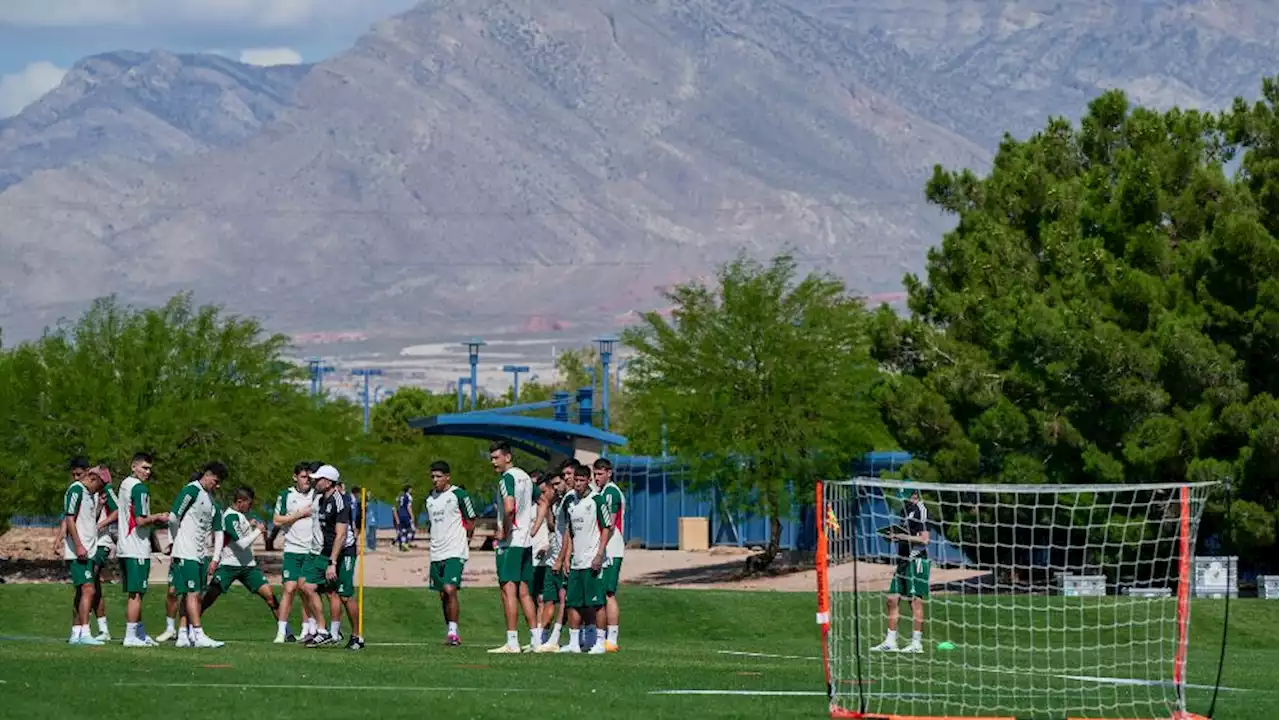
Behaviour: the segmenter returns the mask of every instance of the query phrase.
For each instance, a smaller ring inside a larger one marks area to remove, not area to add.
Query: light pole
[[[314,357],[309,359],[308,363],[311,380],[311,394],[313,397],[321,395],[322,391],[324,374],[334,372],[335,368],[331,365],[326,365],[320,357]]]
[[[461,413],[463,409],[464,397],[464,388],[472,381],[466,375],[458,378],[456,386],[457,398],[457,403],[456,412]]]
[[[609,382],[609,374],[610,364],[614,347],[618,339],[614,336],[602,336],[595,339],[598,344],[602,370],[602,391],[601,398],[602,426],[605,431],[609,431],[610,425]]]
[[[370,405],[371,401],[370,384],[370,376],[383,376],[383,370],[376,368],[360,368],[352,371],[352,375],[357,376],[362,376],[364,380],[363,397],[363,430],[367,434],[370,428]]]
[[[470,368],[470,388],[471,410],[476,409],[477,403],[477,367],[480,348],[486,344],[483,340],[473,338],[465,343],[468,349]]]
[[[529,372],[530,366],[503,365],[503,372],[511,373],[513,377],[513,404],[518,404],[519,400],[519,374]]]

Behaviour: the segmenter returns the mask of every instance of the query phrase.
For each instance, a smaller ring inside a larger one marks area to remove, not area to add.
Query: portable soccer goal
[[[1141,485],[947,485],[858,478],[820,483],[817,490],[818,620],[832,717],[901,720],[952,718],[1101,718],[1197,720],[1187,709],[1187,659],[1193,555],[1200,514],[1213,483]],[[896,638],[889,634],[889,615],[896,606]],[[922,633],[915,635],[916,613],[923,613]]]

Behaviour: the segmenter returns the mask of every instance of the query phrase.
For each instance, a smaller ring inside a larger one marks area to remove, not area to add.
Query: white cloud
[[[302,63],[302,58],[299,52],[290,48],[251,48],[242,50],[239,54],[239,61],[244,64],[266,67],[281,65],[296,65]]]
[[[254,28],[293,28],[318,23],[376,18],[402,11],[415,4],[415,0],[0,0],[0,24],[54,27],[83,26],[137,26],[233,24]]]
[[[29,64],[21,71],[0,76],[0,118],[14,115],[58,85],[67,71],[46,61],[38,61]]]

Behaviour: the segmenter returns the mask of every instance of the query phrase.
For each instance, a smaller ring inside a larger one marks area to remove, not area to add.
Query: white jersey
[[[113,522],[100,530],[96,546],[101,549],[106,549],[109,553],[116,546],[118,522]],[[119,507],[118,498],[112,486],[106,485],[99,495],[100,501],[100,514],[106,514],[113,510],[118,511]]]
[[[505,500],[510,497],[515,500],[516,509],[511,525],[511,534],[500,542],[500,547],[532,547],[531,529],[536,515],[536,510],[533,499],[533,484],[529,475],[519,468],[513,467],[503,473],[499,481],[498,522],[503,523],[506,515]]]
[[[117,519],[117,531],[118,537],[117,558],[149,559],[152,553],[151,540],[152,526],[137,526],[137,519],[151,514],[151,501],[147,485],[135,477],[129,476],[120,485],[118,500],[122,503]]]
[[[536,567],[549,566],[553,564],[555,558],[551,551],[551,537],[554,533],[550,531],[551,518],[549,509],[548,514],[541,526],[531,539],[531,547],[533,555],[533,565]],[[535,503],[535,522],[536,524],[537,503]]]
[[[76,481],[69,486],[64,496],[64,517],[71,516],[81,543],[91,558],[98,539],[97,524],[101,498],[99,494],[89,492],[82,482]],[[76,548],[72,534],[67,532],[64,539],[64,559],[71,560],[77,559]]]
[[[312,507],[312,516],[299,519],[284,530],[284,552],[292,554],[312,554],[315,530],[313,526],[318,526],[318,510],[313,502],[314,491],[299,492],[294,486],[280,492],[275,507],[275,514],[284,516],[292,514],[303,507]],[[320,552],[317,544],[314,552]]]
[[[568,507],[573,544],[570,568],[574,570],[589,569],[599,549],[603,532],[611,526],[611,520],[605,503],[600,493],[596,492],[578,500]],[[604,564],[609,565],[609,559],[606,554]]]
[[[224,566],[243,567],[256,567],[256,560],[253,550],[253,545],[260,536],[262,531],[252,525],[244,515],[232,507],[224,510],[218,530],[224,534],[224,542],[219,563]]]
[[[461,488],[451,486],[443,491],[434,491],[426,498],[426,507],[430,536],[430,560],[434,562],[451,558],[469,559],[469,543],[466,524],[476,518],[477,514],[470,496]]]
[[[170,513],[170,532],[173,537],[172,554],[173,559],[198,560],[209,559],[212,555],[214,522],[216,511],[212,498],[198,482],[191,482],[184,487],[172,505]]]
[[[610,516],[613,531],[606,545],[606,553],[610,559],[620,559],[624,558],[625,546],[624,527],[626,502],[625,497],[618,485],[610,481],[601,488],[598,493],[605,504]]]

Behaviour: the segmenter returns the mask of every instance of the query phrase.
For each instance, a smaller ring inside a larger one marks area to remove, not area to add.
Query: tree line
[[[1026,140],[1005,136],[986,175],[937,167],[924,190],[928,202],[956,218],[956,226],[929,252],[923,276],[906,275],[909,313],[873,308],[830,273],[801,274],[786,254],[761,262],[743,256],[721,267],[713,281],[682,284],[666,292],[672,314],[647,313],[623,335],[627,380],[613,396],[613,427],[631,440],[628,452],[656,454],[663,445],[686,463],[695,485],[716,485],[730,502],[775,517],[766,563],[777,553],[782,515],[822,477],[840,476],[862,452],[901,448],[916,456],[902,475],[935,482],[1101,484],[1212,480],[1226,483],[1210,500],[1200,532],[1233,553],[1273,563],[1277,537],[1277,157],[1276,80],[1265,78],[1260,99],[1217,112],[1136,108],[1117,90],[1095,98],[1078,124],[1056,117]],[[133,309],[102,299],[77,321],[0,353],[0,497],[10,512],[50,512],[62,491],[65,458],[78,454],[117,463],[135,450],[150,449],[172,474],[156,478],[159,488],[182,483],[187,469],[219,456],[248,482],[274,488],[298,458],[344,462],[354,481],[388,495],[404,481],[422,482],[422,470],[434,457],[448,457],[462,483],[489,482],[480,440],[424,437],[407,426],[408,418],[453,411],[454,395],[404,387],[374,409],[370,434],[361,433],[358,410],[344,401],[317,403],[304,392],[300,368],[284,360],[288,339],[266,333],[257,321],[194,305],[184,294],[162,308]],[[560,388],[583,386],[599,359],[588,348],[561,356]],[[555,386],[527,382],[521,401],[549,398]],[[510,401],[486,397],[480,406]]]

